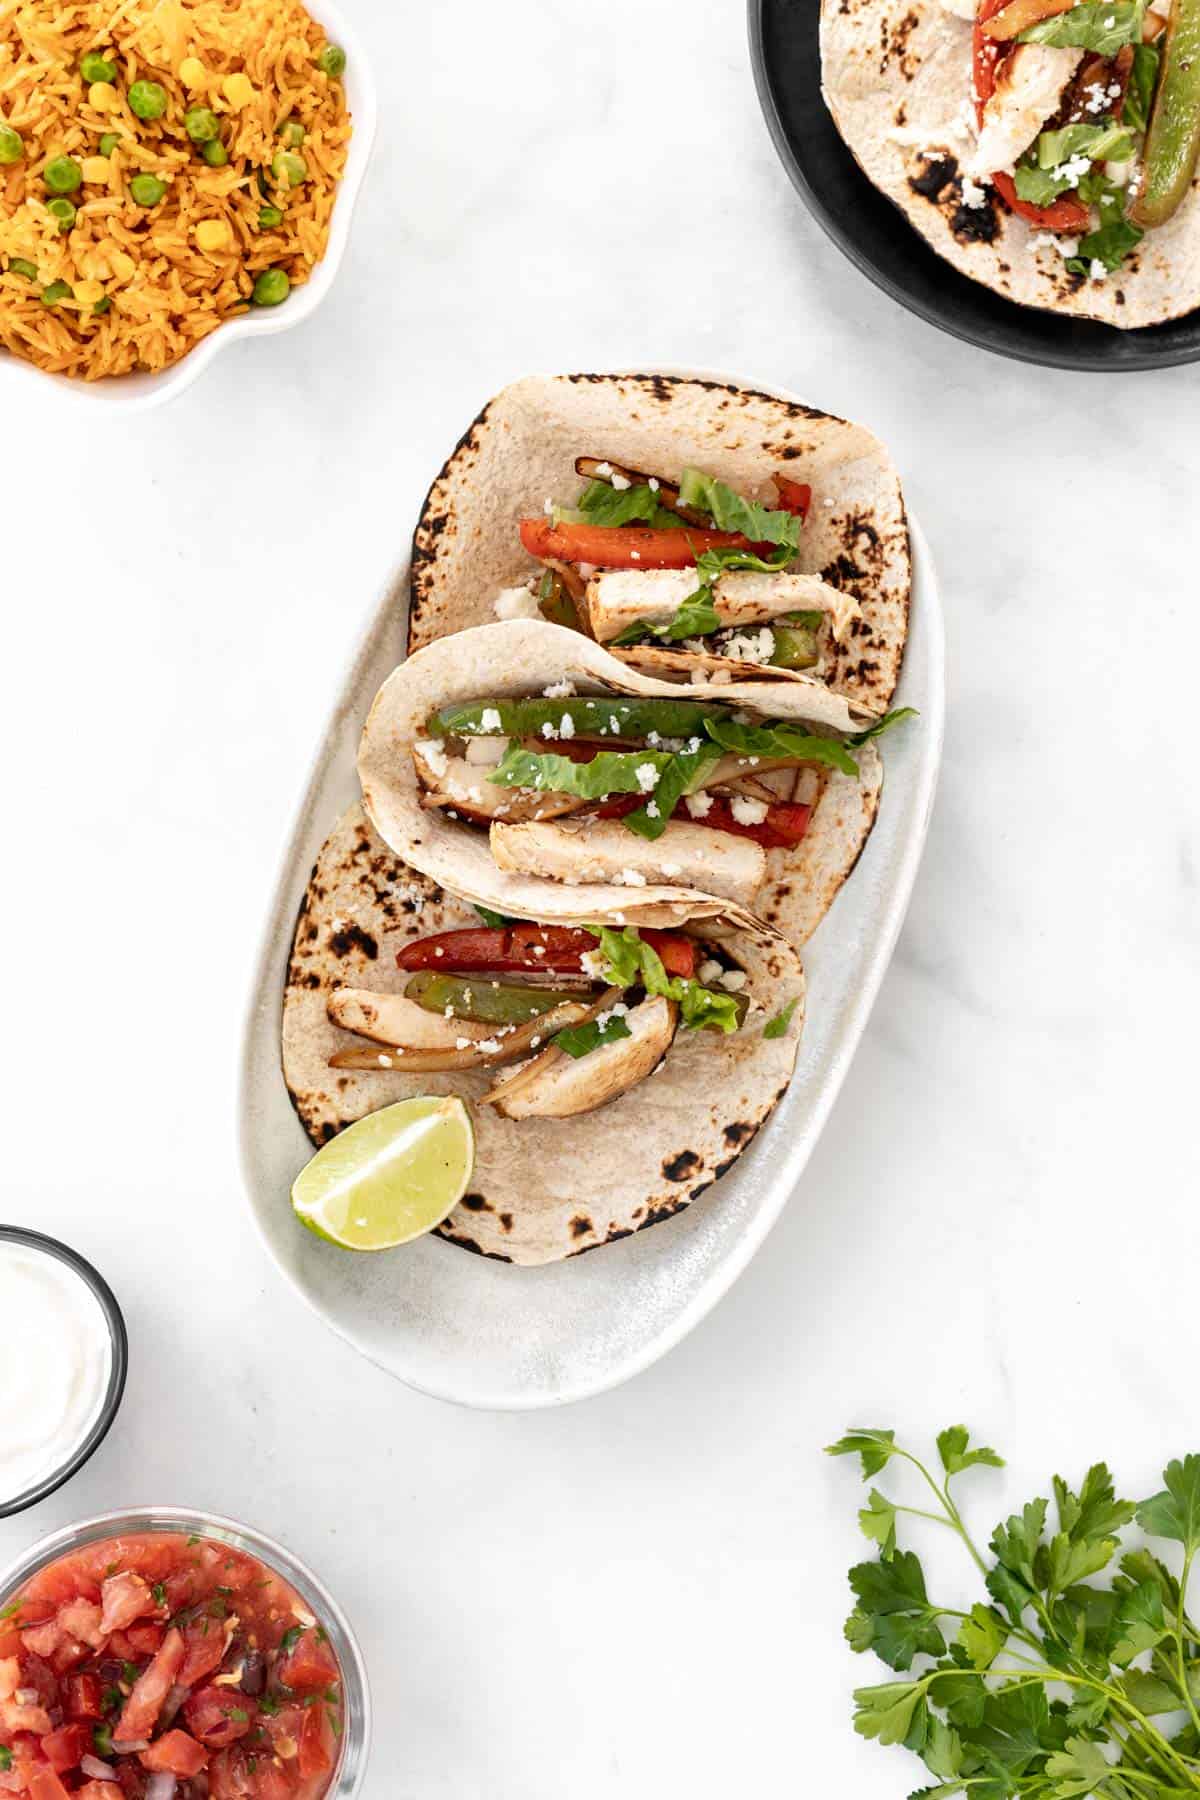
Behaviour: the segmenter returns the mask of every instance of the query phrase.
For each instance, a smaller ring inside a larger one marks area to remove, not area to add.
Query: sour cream
[[[63,1468],[88,1435],[102,1409],[112,1369],[113,1344],[106,1316],[91,1288],[71,1266],[50,1254],[16,1242],[0,1240],[0,1312],[9,1348],[0,1359],[0,1501],[14,1501]]]

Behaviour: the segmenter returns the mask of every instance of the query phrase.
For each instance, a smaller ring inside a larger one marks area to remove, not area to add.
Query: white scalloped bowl
[[[161,371],[116,376],[92,382],[48,373],[17,357],[0,351],[0,394],[28,383],[96,407],[133,412],[145,410],[173,399],[198,380],[221,352],[235,342],[284,333],[311,317],[332,287],[347,246],[353,217],[374,142],[377,122],[377,97],[363,42],[342,11],[328,0],[304,0],[313,18],[326,27],[329,39],[345,48],[347,61],[344,83],[353,125],[345,173],[335,201],[326,251],[309,280],[280,307],[257,309],[223,323],[182,360]]]

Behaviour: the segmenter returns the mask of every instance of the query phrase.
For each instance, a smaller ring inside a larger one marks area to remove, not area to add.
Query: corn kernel
[[[77,281],[74,285],[75,299],[85,307],[91,307],[97,304],[104,296],[104,289],[102,284],[95,280]]]
[[[197,57],[189,56],[180,63],[179,76],[184,85],[191,90],[198,90],[206,87],[209,79],[205,66]]]
[[[110,264],[114,278],[123,282],[127,282],[131,280],[136,272],[137,265],[133,258],[123,251],[116,249],[110,255]]]
[[[98,82],[91,84],[88,93],[89,103],[95,110],[103,112],[117,110],[120,104],[119,96],[115,86],[107,82]]]
[[[198,223],[195,229],[195,241],[200,250],[207,253],[214,253],[227,249],[230,241],[229,227],[226,221],[219,219],[207,219]]]
[[[247,76],[243,73],[234,73],[224,78],[222,88],[225,98],[234,110],[241,110],[252,102],[256,96],[256,90]]]
[[[101,156],[93,156],[84,159],[81,166],[84,181],[88,183],[108,185],[111,175],[111,165],[108,158]]]

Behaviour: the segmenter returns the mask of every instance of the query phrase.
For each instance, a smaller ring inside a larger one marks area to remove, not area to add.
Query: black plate
[[[965,276],[936,254],[897,208],[866,179],[837,131],[820,93],[819,0],[748,0],[751,54],[760,100],[780,158],[819,224],[858,268],[899,303],[932,324],[972,344],[1018,360],[1075,370],[1120,372],[1168,366],[1200,359],[1200,312],[1181,320],[1126,333],[1098,322],[1068,318],[1012,303]]]
[[[28,1509],[54,1492],[73,1476],[92,1456],[106,1436],[119,1409],[124,1391],[128,1361],[128,1339],[122,1311],[111,1289],[93,1265],[66,1244],[33,1230],[0,1224],[0,1240],[14,1242],[51,1256],[62,1262],[81,1278],[95,1296],[106,1318],[112,1343],[112,1361],[109,1380],[102,1407],[90,1431],[67,1461],[36,1486],[6,1502],[0,1499],[0,1519]]]

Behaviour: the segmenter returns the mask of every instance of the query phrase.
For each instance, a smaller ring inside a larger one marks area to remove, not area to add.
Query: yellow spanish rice
[[[15,166],[0,166],[0,345],[46,370],[90,379],[164,367],[176,361],[233,314],[246,311],[257,274],[270,267],[284,270],[294,286],[304,282],[322,256],[351,130],[342,85],[316,66],[326,35],[297,0],[0,0],[0,119],[22,135],[25,155]],[[100,138],[108,132],[121,139],[103,170],[96,162],[71,198],[78,210],[75,225],[64,235],[46,207],[45,164],[64,153],[80,164],[99,157]],[[277,185],[270,172],[282,122],[295,118],[304,126],[307,179],[297,188]],[[208,166],[185,131],[184,113],[193,106],[215,111],[230,161],[220,169]],[[169,96],[164,118],[145,123],[128,106],[129,89],[140,79],[157,81]],[[117,80],[105,91],[83,83],[79,59],[93,49],[118,66]],[[166,197],[150,210],[132,203],[128,183],[141,172],[166,182]],[[219,220],[228,226],[227,248],[204,252],[195,239],[199,223]],[[55,281],[83,291],[48,306],[40,296]],[[264,205],[279,208],[284,222],[272,230],[258,224]],[[10,270],[13,258],[37,266],[36,281]]]

